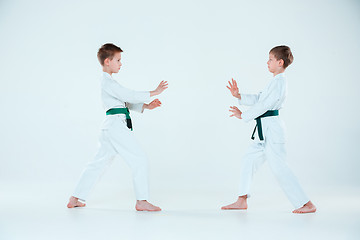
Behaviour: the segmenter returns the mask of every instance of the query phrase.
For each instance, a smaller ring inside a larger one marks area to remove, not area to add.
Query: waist
[[[274,116],[278,116],[279,114],[279,110],[269,110],[260,116],[254,119],[256,120],[266,117]]]
[[[106,115],[110,115],[121,114],[129,115],[129,113],[130,113],[128,108],[112,108],[106,111]]]

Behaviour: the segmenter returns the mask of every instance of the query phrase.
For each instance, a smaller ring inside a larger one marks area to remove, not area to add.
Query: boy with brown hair
[[[81,207],[86,205],[78,200],[85,201],[105,168],[118,153],[123,158],[132,170],[134,187],[136,195],[136,203],[135,207],[137,211],[161,211],[159,207],[155,206],[148,202],[148,180],[147,157],[140,147],[133,134],[129,109],[143,113],[145,109],[151,110],[162,105],[158,98],[148,104],[144,103],[150,101],[150,97],[161,94],[168,86],[167,81],[162,81],[154,91],[136,91],[125,88],[112,78],[112,73],[118,73],[121,67],[121,57],[122,49],[111,43],[107,43],[100,48],[97,55],[103,70],[101,81],[101,95],[104,108],[106,112],[106,117],[103,123],[100,136],[100,147],[94,159],[89,162],[82,174],[76,188],[67,205],[68,208]]]
[[[263,162],[267,160],[280,185],[290,201],[296,209],[292,213],[311,213],[316,211],[316,208],[305,194],[300,185],[285,161],[286,160],[285,137],[283,123],[279,116],[279,111],[282,107],[286,97],[287,87],[284,73],[286,68],[293,62],[293,56],[288,46],[276,46],[269,51],[269,59],[267,63],[269,71],[273,74],[273,79],[269,82],[264,91],[257,94],[240,94],[235,80],[229,81],[229,86],[227,86],[233,96],[237,98],[240,105],[252,106],[247,111],[243,112],[239,110],[236,106],[231,106],[229,111],[233,113],[230,117],[234,116],[247,122],[251,120],[256,120],[256,126],[251,137],[254,141],[256,128],[258,137],[254,143],[248,149],[243,159],[238,200],[234,203],[221,208],[225,210],[232,209],[247,209],[247,200],[250,196],[250,187],[253,175]]]

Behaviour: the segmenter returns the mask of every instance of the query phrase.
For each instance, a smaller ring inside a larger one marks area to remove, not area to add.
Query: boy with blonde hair
[[[132,170],[133,180],[136,196],[136,203],[135,207],[137,211],[161,211],[159,207],[153,205],[147,201],[149,197],[148,190],[148,180],[147,157],[140,147],[133,134],[129,109],[142,113],[146,108],[150,110],[160,106],[162,104],[157,98],[148,104],[144,103],[150,101],[150,97],[161,94],[166,89],[168,85],[166,81],[162,81],[154,91],[135,91],[125,88],[112,78],[112,73],[118,73],[121,67],[121,56],[122,50],[113,44],[109,43],[103,45],[99,50],[97,56],[103,70],[101,81],[101,94],[102,100],[106,113],[106,117],[101,129],[100,140],[100,147],[95,157],[86,167],[81,176],[77,186],[67,205],[68,208],[81,207],[86,205],[78,200],[85,201],[105,168],[118,153],[123,158]]]
[[[286,97],[287,87],[284,73],[286,68],[293,62],[293,56],[289,47],[285,46],[277,46],[270,50],[269,55],[269,59],[267,63],[269,71],[273,74],[273,78],[262,92],[256,95],[239,93],[236,81],[232,79],[227,87],[230,91],[232,95],[238,99],[240,105],[252,106],[247,111],[242,112],[235,106],[230,107],[231,117],[234,116],[247,122],[251,120],[256,120],[256,126],[251,137],[254,141],[256,128],[258,137],[254,143],[248,149],[243,159],[242,170],[240,176],[240,186],[237,201],[221,208],[225,210],[232,209],[247,209],[247,200],[250,196],[250,187],[253,175],[263,162],[267,160],[280,185],[290,201],[296,209],[292,213],[311,213],[316,211],[316,208],[305,194],[300,185],[285,161],[286,157],[285,140],[283,123],[279,116],[279,111],[282,107]]]

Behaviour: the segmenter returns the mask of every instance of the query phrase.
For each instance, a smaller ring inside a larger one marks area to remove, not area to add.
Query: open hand
[[[232,78],[232,83],[229,81],[228,80],[229,86],[226,86],[230,91],[233,96],[237,98],[241,99],[241,94],[240,96],[239,90],[237,86],[237,82]]]
[[[235,106],[230,106],[230,110],[228,110],[234,114],[230,115],[230,117],[233,117],[234,116],[240,119],[242,119],[241,114],[242,116],[242,112]]]
[[[150,92],[150,96],[153,96],[161,94],[164,90],[168,88],[168,84],[167,81],[161,81],[157,88],[153,91]]]

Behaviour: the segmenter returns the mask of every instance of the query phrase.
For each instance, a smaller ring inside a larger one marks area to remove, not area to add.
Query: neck
[[[274,77],[279,74],[284,72],[286,70],[282,68],[278,70],[277,69],[274,73],[273,71],[273,75]]]
[[[111,70],[105,67],[103,67],[103,72],[105,72],[111,75],[112,77],[112,72],[110,71]]]

